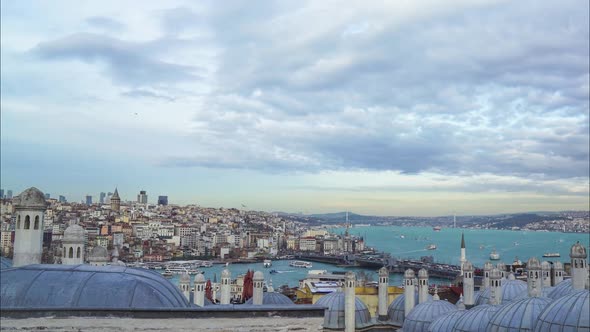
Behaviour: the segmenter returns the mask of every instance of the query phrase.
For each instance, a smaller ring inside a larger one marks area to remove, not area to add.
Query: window
[[[37,230],[39,229],[39,216],[35,216],[34,229]]]
[[[20,229],[21,223],[21,218],[19,214],[17,217],[17,221],[16,228],[19,229]]]
[[[30,217],[28,214],[25,218],[24,229],[30,229]]]
[[[78,246],[77,251],[76,257],[79,258],[80,258],[81,252],[80,246],[79,248]]]
[[[69,253],[68,257],[71,258],[73,258],[73,247],[70,247],[69,249]]]

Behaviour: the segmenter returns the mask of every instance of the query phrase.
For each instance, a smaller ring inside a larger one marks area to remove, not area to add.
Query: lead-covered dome
[[[521,297],[523,292],[527,291],[527,283],[520,280],[502,279],[502,295],[501,304],[505,304]],[[475,305],[479,305],[488,304],[489,302],[491,287],[489,287],[484,290],[480,292]]]
[[[8,258],[4,257],[0,257],[0,270],[2,270],[7,269],[12,267],[12,260]]]
[[[1,308],[25,308],[29,309],[42,308],[93,308],[116,309],[145,308],[189,308],[190,304],[180,291],[158,273],[149,270],[111,266],[98,267],[86,265],[30,265],[22,267],[3,270],[0,282]]]
[[[279,306],[294,305],[294,302],[292,301],[286,296],[280,293],[274,292],[266,292],[264,293],[263,294],[263,299],[262,304],[265,305],[274,305]],[[246,304],[253,304],[253,298],[249,298],[245,303]]]
[[[84,242],[85,232],[84,228],[77,224],[72,224],[65,229],[62,242]]]
[[[460,316],[456,323],[453,327],[453,332],[476,332],[485,331],[486,328],[493,314],[497,311],[499,307],[486,304],[478,306],[466,311],[463,315]]]
[[[397,296],[388,307],[387,315],[390,322],[398,326],[402,326],[405,319],[405,294],[400,294],[402,295]],[[417,290],[415,290],[414,295],[414,303],[418,305],[418,298],[419,298]],[[433,297],[429,294],[427,296],[427,301],[432,301]]]
[[[32,187],[27,189],[17,196],[15,198],[13,202],[14,207],[16,210],[25,209],[30,209],[45,210],[47,206],[44,193],[35,187]]]
[[[554,300],[558,299],[562,297],[570,294],[574,292],[575,290],[573,287],[572,283],[572,279],[568,279],[563,281],[556,285],[553,289],[548,295],[548,297]]]
[[[546,306],[551,303],[551,299],[540,297],[531,297],[525,299],[517,300],[502,306],[493,315],[487,327],[487,332],[514,331],[532,331],[539,316]]]
[[[432,322],[429,326],[427,331],[432,332],[447,332],[452,331],[453,327],[463,314],[464,314],[468,311],[464,310],[457,310],[448,312],[440,316]]]
[[[590,300],[589,302],[590,291],[586,290],[580,290],[558,299],[548,305],[540,314],[534,330],[535,332],[550,331],[590,331]]]
[[[327,307],[324,317],[324,322],[323,327],[330,329],[344,329],[345,325],[345,315],[344,311],[345,303],[345,296],[343,292],[334,292],[323,296],[316,302],[316,305]],[[360,329],[365,327],[371,324],[371,319],[369,311],[366,305],[359,299],[355,297],[355,328]]]
[[[88,256],[88,260],[91,262],[104,262],[108,261],[108,253],[107,249],[101,246],[95,246],[90,252]]]
[[[587,258],[586,248],[577,241],[576,244],[573,245],[570,250],[570,257],[573,258]]]
[[[404,321],[403,326],[403,332],[419,332],[426,331],[430,324],[439,317],[451,311],[457,311],[457,308],[452,304],[446,301],[440,300],[433,300],[435,301],[430,301],[419,304],[411,310],[409,314]]]

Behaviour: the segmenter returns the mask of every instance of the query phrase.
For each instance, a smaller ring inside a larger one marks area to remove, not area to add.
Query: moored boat
[[[489,260],[500,260],[500,254],[497,253],[496,250],[493,250],[490,254],[489,258],[491,259]]]
[[[289,266],[301,268],[310,268],[312,267],[312,263],[303,261],[291,261],[289,264]]]
[[[560,257],[560,253],[545,253],[544,252],[543,257]]]

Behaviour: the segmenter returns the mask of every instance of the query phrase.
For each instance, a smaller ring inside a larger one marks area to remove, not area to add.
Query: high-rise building
[[[100,204],[104,204],[105,202],[106,193],[102,192],[99,195],[99,202]]]
[[[142,190],[137,197],[137,202],[141,204],[147,204],[147,195],[146,191]]]
[[[157,204],[160,205],[168,205],[168,196],[158,196],[158,200]]]
[[[45,199],[50,199],[50,193],[45,193]]]
[[[4,198],[4,189],[0,189],[0,199]]]
[[[90,195],[86,195],[86,205],[92,205],[92,196]]]
[[[65,196],[61,195],[59,195],[59,202],[62,203],[66,203],[67,201]]]
[[[12,199],[13,194],[12,190],[7,190],[6,197],[8,199]]]

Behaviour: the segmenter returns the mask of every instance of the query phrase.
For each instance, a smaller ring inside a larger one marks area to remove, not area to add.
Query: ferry
[[[497,253],[496,250],[493,250],[490,254],[489,258],[491,259],[489,260],[500,260],[500,254]]]
[[[303,261],[291,261],[289,264],[289,266],[293,267],[304,268],[310,268],[312,267],[312,263]]]
[[[264,260],[263,265],[266,268],[268,268],[272,266],[272,261],[270,260]]]
[[[162,277],[163,276],[166,278],[172,278],[174,274],[173,272],[167,269],[166,268],[165,272],[162,273]]]
[[[437,248],[438,247],[434,244],[431,244],[427,246],[426,249],[429,250],[436,250]]]
[[[560,253],[545,253],[544,252],[543,257],[560,257]]]
[[[405,239],[405,237],[403,234],[401,235],[400,236],[401,239]]]
[[[432,228],[434,229],[432,230],[436,231],[440,231],[442,228],[440,226],[436,226]]]

